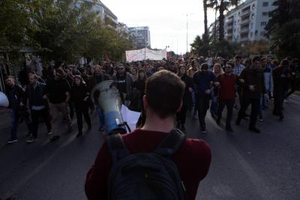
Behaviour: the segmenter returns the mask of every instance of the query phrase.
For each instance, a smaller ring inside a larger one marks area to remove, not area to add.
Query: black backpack
[[[108,188],[108,199],[113,200],[185,200],[185,189],[180,177],[177,167],[171,159],[171,156],[178,150],[185,138],[185,134],[178,130],[172,130],[154,152],[144,153],[130,154],[129,151],[125,145],[120,134],[110,135],[107,138],[107,142],[113,161],[113,166],[109,175]]]

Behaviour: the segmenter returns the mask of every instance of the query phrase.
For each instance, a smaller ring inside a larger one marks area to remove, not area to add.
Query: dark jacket
[[[91,90],[92,90],[94,86],[103,81],[108,80],[110,79],[108,75],[103,73],[101,73],[97,75],[95,73],[94,75],[89,77],[87,84],[88,88]]]
[[[29,85],[26,92],[28,96],[29,103],[30,109],[33,106],[45,106],[46,102],[47,101],[42,98],[46,93],[46,84],[38,82],[37,83],[35,89],[33,85]]]
[[[265,93],[264,76],[263,72],[257,69],[258,70],[255,70],[250,67],[251,68],[245,68],[241,73],[239,79],[243,79],[244,81],[245,82],[240,84],[243,86],[245,94],[245,97],[248,98],[255,99],[260,98],[262,93]],[[254,91],[251,91],[249,87],[251,85],[253,85],[255,89]]]
[[[80,84],[78,87],[75,83],[71,90],[71,101],[73,101],[75,108],[86,108],[88,104],[89,101],[88,100],[84,101],[84,99],[90,95],[88,87],[84,84]]]
[[[125,76],[126,88],[126,98],[127,100],[130,96],[132,91],[132,89],[133,80],[130,74],[128,73],[125,74],[126,78]],[[119,78],[117,74],[116,76],[113,77],[113,80],[117,82],[118,82]],[[117,86],[118,88],[118,83]]]
[[[7,86],[7,90],[6,91],[7,97],[9,101],[9,108],[13,108],[17,109],[20,108],[20,103],[22,102],[25,106],[26,104],[25,92],[20,85],[15,85],[12,87]]]
[[[184,74],[181,78],[181,79],[185,84],[185,90],[183,98],[184,96],[184,98],[192,96],[191,95],[191,91],[190,93],[189,88],[193,88],[194,84],[193,86],[193,79],[191,78],[186,74]]]
[[[67,97],[66,92],[69,92],[70,90],[70,86],[67,80],[65,79],[62,79],[58,80],[51,80],[47,82],[46,90],[50,103],[57,104],[65,102]]]
[[[290,87],[292,76],[292,72],[290,68],[280,67],[278,67],[273,70],[273,76],[274,90],[277,91],[288,91]],[[284,75],[284,77],[281,76]]]

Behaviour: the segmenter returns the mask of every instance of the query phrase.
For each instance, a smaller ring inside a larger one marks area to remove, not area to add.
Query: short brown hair
[[[181,103],[185,87],[185,83],[175,74],[166,70],[162,70],[155,73],[150,77],[148,79],[146,83],[145,92],[147,101],[149,106],[159,117],[163,119],[171,115],[175,114]]]

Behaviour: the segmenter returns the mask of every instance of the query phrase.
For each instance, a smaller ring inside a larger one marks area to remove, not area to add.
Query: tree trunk
[[[221,0],[220,4],[219,13],[219,41],[223,41],[224,39],[224,17],[225,19],[224,13],[225,9],[224,0]]]
[[[208,27],[207,12],[207,0],[203,0],[203,4],[204,14],[204,29],[205,27],[204,33],[207,37],[208,33]]]

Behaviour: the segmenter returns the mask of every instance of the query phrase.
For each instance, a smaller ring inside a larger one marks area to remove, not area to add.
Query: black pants
[[[183,99],[183,104],[181,109],[177,114],[177,123],[183,124],[184,126],[186,119],[186,114],[188,109],[189,103],[189,98],[185,97]]]
[[[88,113],[88,107],[84,108],[76,108],[75,106],[75,110],[77,119],[78,130],[81,134],[83,126],[82,118],[82,114],[83,115],[86,122],[89,127],[91,127],[91,121],[90,117]]]
[[[201,129],[202,130],[206,130],[206,126],[205,119],[206,114],[209,107],[210,95],[205,95],[203,96],[197,95],[197,102],[198,116]]]
[[[46,109],[38,110],[31,110],[32,124],[32,131],[33,137],[37,138],[39,122],[40,118],[42,117],[46,125],[48,132],[50,132],[52,127],[51,126],[51,121],[50,117],[49,110],[45,108]]]
[[[255,127],[258,114],[259,110],[260,102],[260,98],[245,98],[245,99],[238,114],[238,120],[240,120],[244,118],[245,117],[245,113],[249,105],[251,104],[251,108],[250,123],[249,127],[251,128]]]
[[[219,105],[217,115],[218,115],[218,119],[221,119],[223,110],[226,105],[227,109],[227,113],[226,122],[226,127],[231,127],[231,123],[233,111],[234,106],[235,102],[235,99],[227,100],[225,100],[219,99]]]
[[[273,113],[281,117],[283,117],[283,102],[285,97],[286,91],[279,89],[275,90],[274,91],[274,108]]]
[[[288,98],[288,97],[294,93],[298,88],[299,90],[300,80],[298,79],[296,79],[292,81],[291,86],[291,90],[285,95],[284,99]]]

